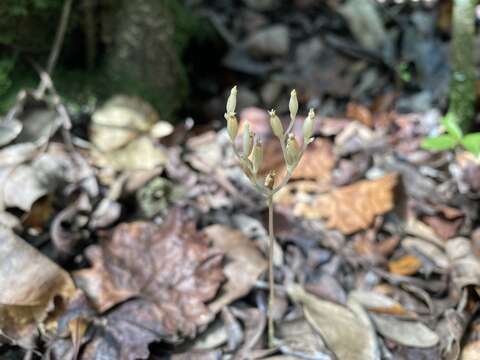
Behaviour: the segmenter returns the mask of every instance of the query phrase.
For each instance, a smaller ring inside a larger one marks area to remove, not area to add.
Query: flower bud
[[[246,158],[249,156],[252,150],[253,144],[253,135],[250,131],[249,124],[245,122],[243,133],[243,157]]]
[[[315,114],[313,109],[310,109],[308,115],[303,124],[303,133],[304,141],[305,145],[310,139],[313,133],[313,128],[314,124]]]
[[[253,168],[253,172],[254,174],[258,173],[258,171],[260,167],[263,160],[263,148],[262,144],[260,140],[258,140],[255,145],[253,151],[252,158]]]
[[[275,110],[272,109],[269,113],[270,117],[270,124],[273,132],[276,137],[281,138],[283,135],[284,131],[282,123],[279,117],[276,115]]]
[[[226,110],[227,114],[232,114],[235,112],[236,104],[237,88],[235,85],[231,90],[230,94],[228,98],[226,106]]]
[[[269,172],[265,179],[264,186],[271,190],[274,188],[276,174],[275,170],[273,170]]]
[[[291,132],[288,137],[286,148],[286,157],[287,167],[291,167],[295,165],[297,161],[300,154],[300,148],[298,143],[295,137]]]
[[[298,110],[298,102],[297,98],[296,91],[294,88],[291,92],[290,96],[289,105],[290,116],[293,121],[296,117]]]
[[[227,130],[230,138],[232,142],[234,141],[238,133],[238,122],[236,117],[233,113],[228,116],[226,116],[227,122]]]

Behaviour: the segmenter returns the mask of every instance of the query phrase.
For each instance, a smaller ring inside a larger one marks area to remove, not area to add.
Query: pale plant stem
[[[270,192],[267,199],[268,211],[268,220],[269,242],[269,254],[268,258],[269,272],[269,290],[268,311],[267,315],[268,319],[268,343],[269,347],[273,347],[274,339],[274,329],[273,312],[275,295],[274,286],[274,268],[273,263],[274,249],[275,237],[274,239],[273,218],[273,194],[274,193]]]

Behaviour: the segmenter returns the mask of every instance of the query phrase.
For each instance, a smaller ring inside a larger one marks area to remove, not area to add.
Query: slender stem
[[[287,134],[291,132],[295,122],[295,117],[292,117],[291,115],[291,119],[288,127],[286,131],[285,130],[285,134]]]
[[[274,343],[274,323],[273,318],[274,296],[274,270],[273,265],[274,247],[274,243],[273,214],[273,193],[270,193],[267,199],[268,211],[268,215],[269,247],[269,254],[268,258],[269,272],[269,290],[268,313],[267,315],[268,319],[268,343],[269,347],[273,347]]]

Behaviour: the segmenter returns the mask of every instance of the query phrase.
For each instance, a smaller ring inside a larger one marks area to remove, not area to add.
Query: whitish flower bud
[[[258,171],[260,167],[263,160],[263,148],[262,144],[260,140],[258,140],[255,145],[253,151],[252,158],[253,168],[253,172],[255,175]]]
[[[279,117],[276,115],[275,110],[272,109],[269,113],[270,117],[270,124],[274,135],[280,138],[283,136],[284,131],[282,123]]]
[[[230,114],[235,112],[236,104],[237,88],[235,85],[231,90],[230,94],[228,98],[226,106],[226,110],[227,114]]]
[[[265,179],[264,186],[271,190],[274,188],[276,174],[277,173],[273,170],[269,172]]]
[[[296,116],[298,111],[298,102],[295,88],[294,90],[291,91],[291,93],[289,102],[289,106],[290,116],[292,120],[295,119]]]
[[[250,131],[249,124],[245,122],[243,133],[243,155],[246,159],[249,156],[252,150],[253,144],[253,135]]]
[[[227,120],[227,130],[230,138],[232,142],[234,141],[238,133],[238,122],[236,117],[234,114],[230,114],[230,116],[226,116]]]
[[[286,148],[286,160],[285,158],[288,167],[292,167],[297,161],[300,154],[300,148],[298,143],[294,135],[290,133],[288,137]]]
[[[313,128],[314,124],[315,114],[313,109],[310,109],[308,115],[303,124],[303,132],[304,142],[307,143],[310,139],[313,133]]]

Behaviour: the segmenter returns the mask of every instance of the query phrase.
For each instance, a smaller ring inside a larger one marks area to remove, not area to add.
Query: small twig
[[[64,39],[67,27],[72,5],[73,0],[65,0],[62,10],[62,12],[59,24],[53,46],[48,61],[46,69],[47,73],[51,75],[57,62],[58,58]]]

